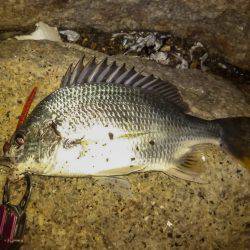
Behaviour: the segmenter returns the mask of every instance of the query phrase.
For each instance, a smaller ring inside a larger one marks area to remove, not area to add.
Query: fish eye
[[[19,133],[17,133],[15,137],[15,141],[18,146],[20,146],[24,144],[25,142],[24,137],[25,136]]]

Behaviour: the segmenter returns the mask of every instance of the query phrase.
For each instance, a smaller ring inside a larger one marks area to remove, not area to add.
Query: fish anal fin
[[[206,157],[204,153],[207,147],[208,148],[212,145],[210,144],[199,144],[192,146],[188,151],[181,156],[176,159],[172,168],[171,166],[166,172],[167,174],[183,179],[190,181],[201,183],[205,182],[200,178],[200,174],[204,172],[205,171],[205,167]]]
[[[93,177],[95,181],[96,184],[97,182],[97,185],[102,186],[109,187],[110,191],[111,191],[116,194],[121,196],[124,198],[132,198],[133,196],[131,185],[129,179],[123,176],[113,176],[109,177]]]
[[[195,174],[199,174],[203,172],[204,170],[204,163],[206,160],[205,154],[204,154],[206,146],[207,147],[209,146],[206,144],[199,144],[192,147],[191,148],[187,153],[180,157],[181,158],[177,160],[177,166],[181,169],[185,170],[185,172],[189,172]]]

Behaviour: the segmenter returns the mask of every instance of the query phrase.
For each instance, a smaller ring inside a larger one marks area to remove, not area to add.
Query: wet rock
[[[127,188],[121,188],[116,192],[114,183],[107,182],[98,183],[95,178],[60,178],[33,176],[33,191],[27,211],[28,221],[25,237],[25,249],[83,249],[87,248],[98,249],[123,249],[129,246],[134,249],[148,248],[153,249],[171,248],[181,246],[186,249],[194,249],[198,247],[204,249],[228,249],[232,248],[246,249],[248,240],[245,236],[250,229],[246,228],[249,198],[249,174],[229,156],[213,147],[205,154],[208,160],[205,166],[207,170],[203,177],[208,183],[203,185],[172,178],[160,173],[133,174],[127,177],[130,182],[129,195],[123,194]],[[15,129],[17,118],[21,111],[22,107],[18,100],[23,102],[34,85],[39,87],[36,103],[53,90],[59,87],[60,80],[70,63],[77,61],[82,53],[86,53],[86,61],[94,55],[99,61],[106,55],[71,44],[61,44],[45,41],[23,41],[9,40],[0,43],[0,126],[1,130],[0,139],[0,148]],[[250,109],[243,95],[235,86],[221,78],[196,70],[189,69],[185,70],[172,69],[168,67],[159,65],[152,61],[128,56],[115,56],[119,63],[125,62],[130,66],[135,65],[137,69],[144,69],[145,72],[152,73],[175,84],[180,90],[184,98],[189,104],[193,114],[207,119],[230,116],[250,115]],[[13,185],[12,190],[13,203],[18,198],[20,187]],[[0,186],[3,186],[4,178],[2,173],[0,180]],[[236,174],[239,169],[241,174]]]
[[[0,30],[14,31],[17,30],[30,30],[37,22],[41,20],[51,25],[64,28],[73,29],[82,29],[89,27],[107,32],[125,30],[140,30],[172,31],[178,35],[185,37],[190,37],[202,42],[205,46],[209,48],[209,53],[214,52],[224,57],[228,62],[241,68],[250,69],[249,38],[249,0],[231,1],[220,0],[216,1],[183,1],[173,0],[167,1],[163,0],[159,1],[132,0],[128,1],[110,1],[104,0],[91,1],[85,0],[81,1],[77,0],[70,1],[66,0],[61,1],[55,0],[39,0],[31,2],[27,0],[21,1],[14,1],[8,0],[1,3],[0,12],[1,19]]]

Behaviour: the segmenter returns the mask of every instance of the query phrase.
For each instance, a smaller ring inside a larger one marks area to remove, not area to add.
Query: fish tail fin
[[[228,118],[213,120],[216,122],[222,127],[222,147],[233,156],[240,161],[241,165],[242,165],[249,170],[250,170],[250,117],[238,117],[236,118]]]

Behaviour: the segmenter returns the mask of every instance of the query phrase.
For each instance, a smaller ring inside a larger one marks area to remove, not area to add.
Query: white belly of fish
[[[96,176],[101,176],[122,175],[131,173],[138,169],[138,162],[134,151],[135,145],[139,138],[124,138],[123,135],[127,133],[117,128],[106,128],[99,126],[93,126],[86,134],[85,138],[80,142],[67,147],[60,145],[56,151],[54,159],[54,164],[44,172],[45,175],[66,176],[87,176],[91,175]],[[112,138],[110,138],[110,133],[112,134]]]

